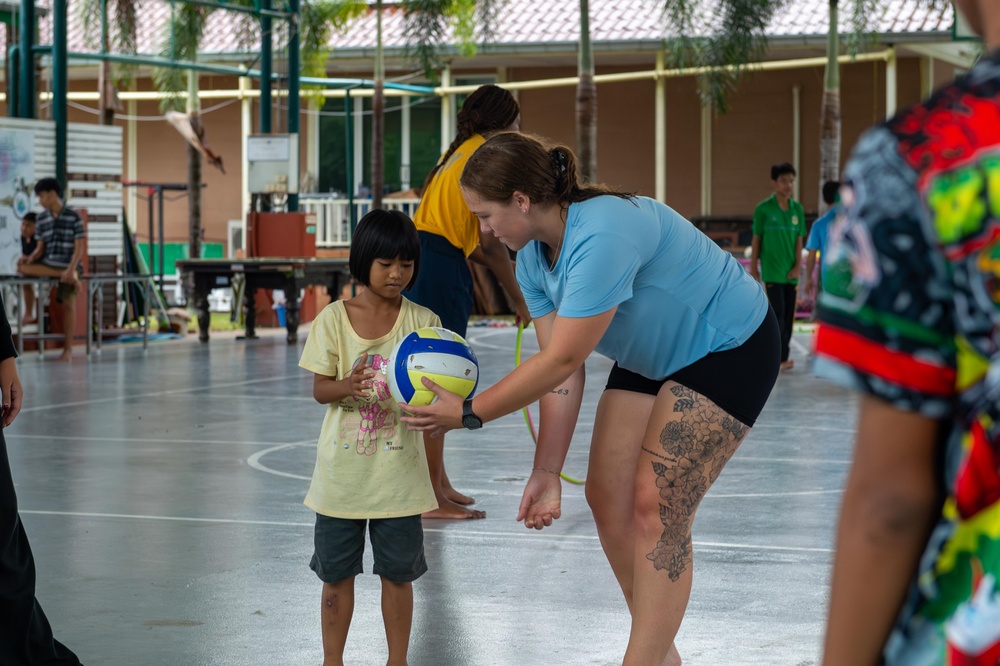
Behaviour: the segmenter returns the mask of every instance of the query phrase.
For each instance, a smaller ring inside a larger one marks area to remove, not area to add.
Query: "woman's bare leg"
[[[634,496],[631,490],[635,481],[635,473],[642,441],[655,398],[645,394],[620,390],[606,390],[602,395],[596,413],[585,489],[586,497],[592,511],[602,546],[631,611],[635,547]]]
[[[666,382],[657,396],[638,458],[638,466],[635,479],[635,547],[631,633],[623,666],[660,664],[673,655],[671,647],[684,615],[691,589],[693,560],[691,529],[697,507],[749,430],[747,426],[729,415],[707,398],[674,382]]]
[[[635,554],[635,511],[634,494],[626,490],[633,487],[642,441],[656,397],[641,393],[618,390],[606,390],[600,400],[595,421],[586,488],[586,495],[594,516],[602,546],[621,588],[628,607],[632,611]],[[675,646],[671,645],[667,658],[662,662],[663,666],[681,666],[681,659]]]

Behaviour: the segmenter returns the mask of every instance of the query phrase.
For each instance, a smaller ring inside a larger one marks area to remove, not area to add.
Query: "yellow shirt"
[[[470,256],[480,242],[479,222],[469,210],[462,196],[459,184],[459,179],[469,158],[486,141],[483,136],[476,134],[461,144],[444,165],[438,171],[429,184],[414,215],[413,220],[418,230],[432,233],[444,237],[454,246],[462,251],[466,257]]]
[[[409,430],[399,422],[399,411],[389,392],[387,377],[389,355],[397,342],[416,329],[429,326],[440,326],[440,319],[431,311],[404,298],[397,321],[390,332],[375,340],[360,338],[351,325],[342,301],[335,301],[322,310],[312,325],[298,365],[316,374],[341,379],[348,375],[365,351],[376,374],[369,399],[346,398],[328,407],[319,438],[316,463],[305,505],[320,514],[347,519],[401,517],[421,514],[437,507],[420,433]]]

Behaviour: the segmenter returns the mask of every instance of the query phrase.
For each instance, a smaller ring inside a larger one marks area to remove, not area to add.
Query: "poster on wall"
[[[5,129],[0,129],[0,274],[9,274],[15,272],[17,260],[21,253],[20,238],[20,225],[23,215],[31,210],[34,180],[34,132],[30,130]]]

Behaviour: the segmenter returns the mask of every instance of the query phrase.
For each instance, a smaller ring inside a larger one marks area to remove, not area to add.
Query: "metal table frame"
[[[18,293],[17,304],[16,322],[12,322],[12,329],[17,338],[17,351],[20,356],[24,353],[24,340],[38,341],[39,356],[45,355],[45,340],[65,340],[65,334],[44,333],[45,315],[45,305],[52,288],[59,284],[60,278],[51,276],[30,276],[6,274],[0,276],[0,288],[3,292],[5,302],[9,302],[8,295],[12,289],[28,285],[37,287],[36,314],[37,333],[24,333],[24,322],[23,296]],[[95,314],[102,311],[104,295],[100,287],[108,283],[140,283],[143,289],[144,301],[143,324],[143,350],[147,349],[151,297],[155,290],[154,276],[146,275],[93,274],[81,277],[81,281],[86,283],[87,295],[87,309],[85,339],[86,354],[90,354],[94,345],[99,352],[103,335],[99,321],[94,323]],[[98,301],[98,308],[94,307],[95,296]]]
[[[255,307],[254,294],[257,289],[282,289],[286,296],[286,318],[287,342],[292,345],[297,341],[300,305],[298,295],[301,288],[312,285],[327,287],[334,299],[339,292],[341,278],[349,276],[348,258],[307,257],[285,258],[264,257],[229,259],[192,259],[176,261],[176,267],[182,279],[189,302],[196,311],[199,325],[199,338],[203,343],[209,340],[210,315],[208,307],[208,294],[213,288],[230,287],[235,276],[242,276],[245,281],[244,297],[246,312],[245,327],[246,339],[255,339]]]

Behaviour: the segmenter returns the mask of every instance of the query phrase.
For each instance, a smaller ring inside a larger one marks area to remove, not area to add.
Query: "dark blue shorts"
[[[415,284],[403,295],[413,302],[428,308],[440,317],[443,327],[465,337],[473,305],[473,281],[467,260],[462,251],[455,247],[444,237],[424,231],[419,231],[421,249],[420,268]]]
[[[729,414],[748,426],[752,427],[768,399],[779,372],[780,354],[780,339],[777,319],[769,306],[767,315],[756,331],[739,347],[723,351],[711,353],[664,379],[654,380],[622,368],[616,362],[610,373],[606,388],[657,395],[663,384],[670,380],[704,395]]]
[[[310,563],[311,568],[324,583],[335,583],[362,574],[366,524],[370,535],[374,559],[373,573],[396,583],[413,582],[427,571],[423,545],[422,519],[420,515],[382,519],[343,519],[317,514],[314,541],[315,550]]]

